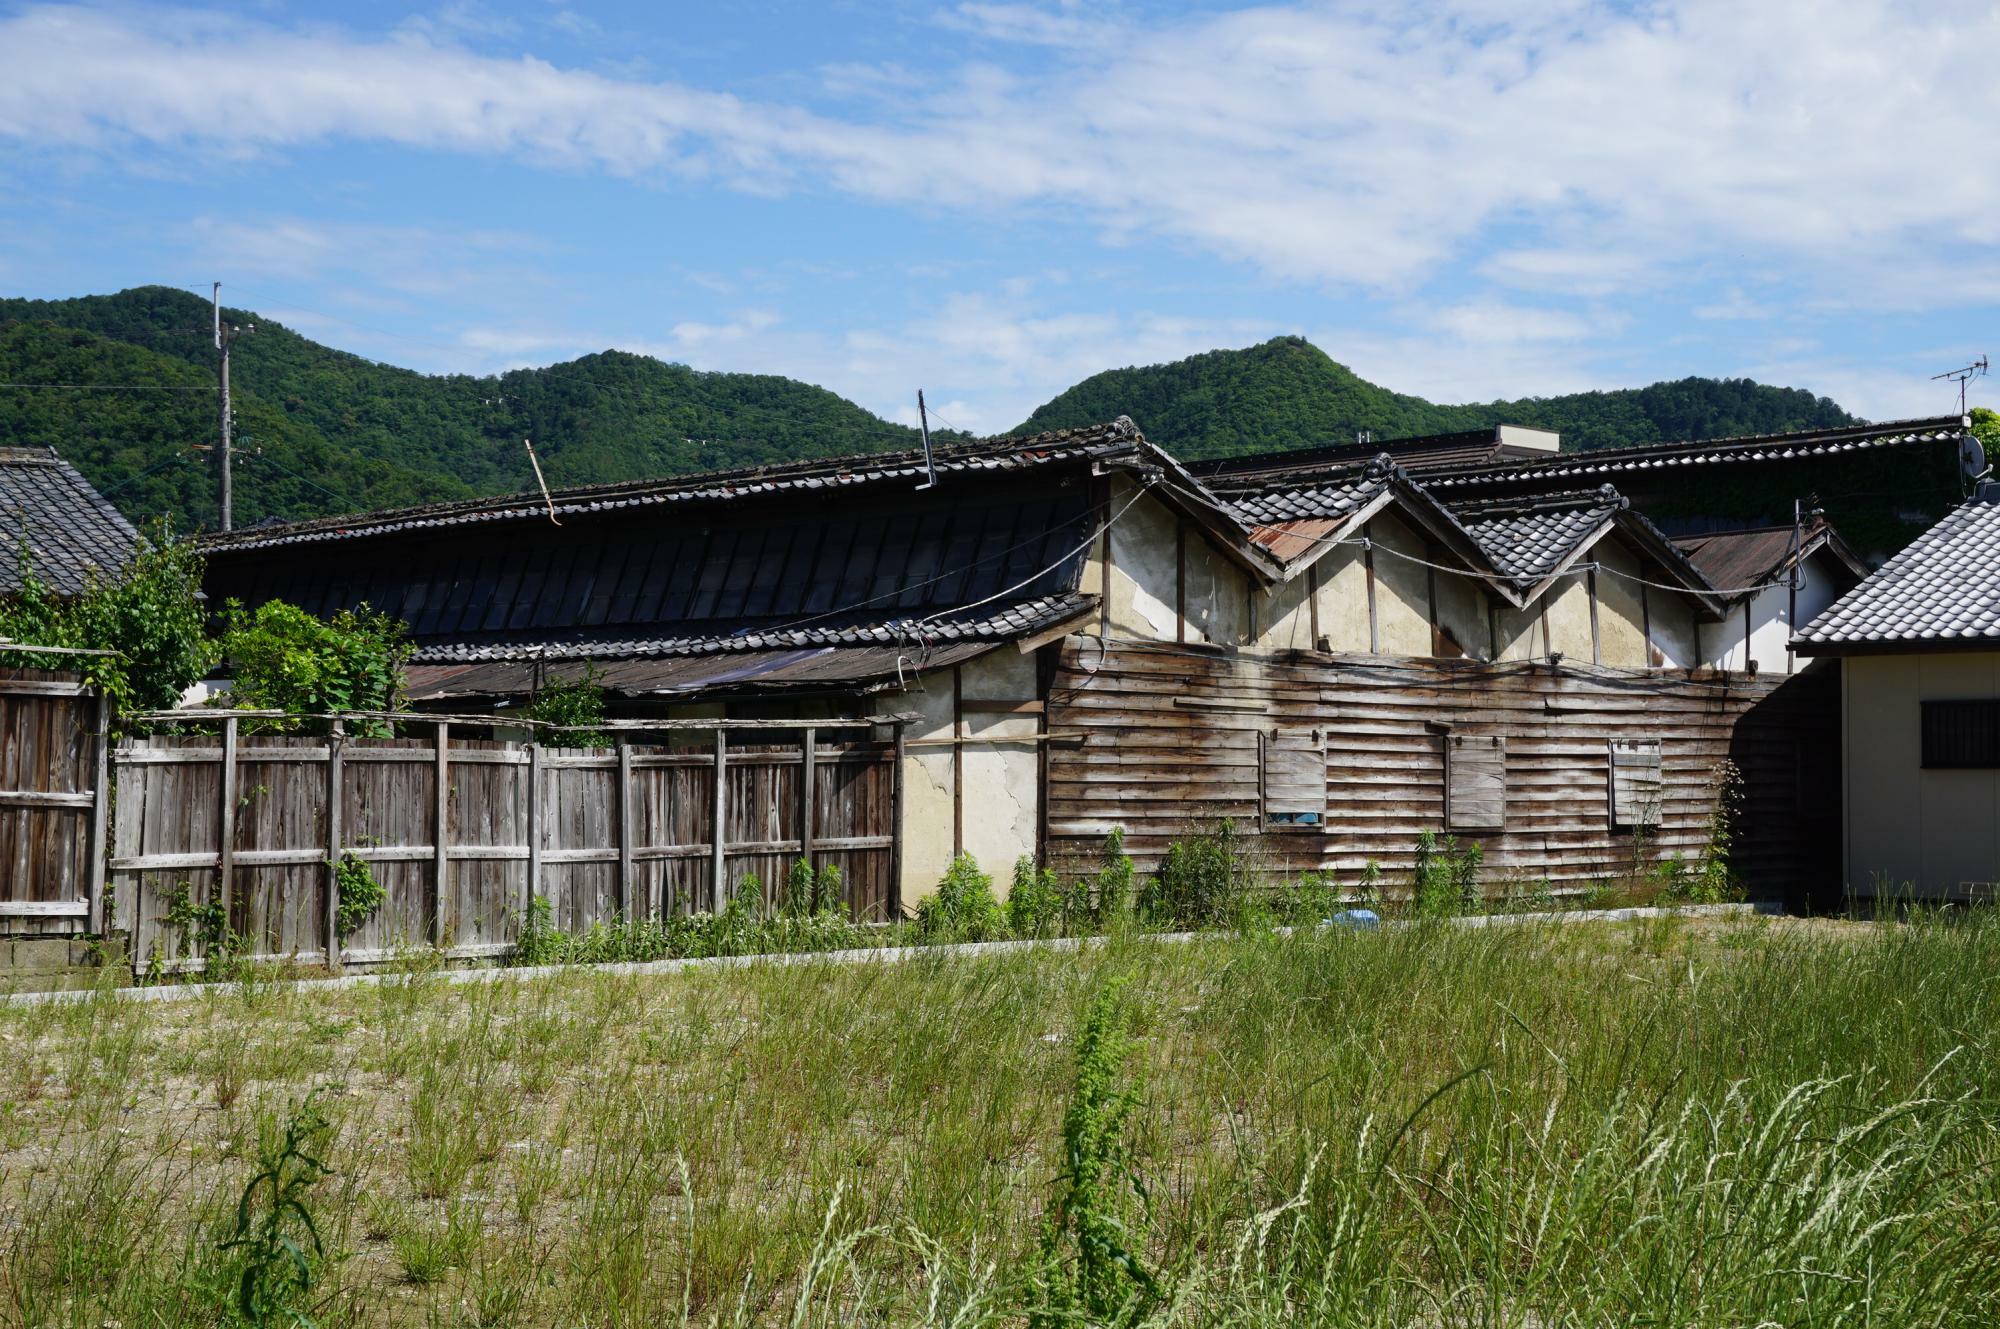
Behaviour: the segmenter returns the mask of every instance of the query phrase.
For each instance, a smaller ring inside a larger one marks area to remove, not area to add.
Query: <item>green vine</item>
[[[379,908],[387,896],[365,861],[350,850],[332,865],[337,895],[336,930],[342,941],[360,928]]]

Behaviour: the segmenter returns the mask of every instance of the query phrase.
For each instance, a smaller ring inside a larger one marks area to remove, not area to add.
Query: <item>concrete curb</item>
[[[922,946],[889,946],[829,952],[784,953],[567,966],[503,967],[440,970],[419,980],[452,985],[529,980],[583,972],[627,976],[664,975],[756,965],[786,966],[809,965],[896,964],[918,959],[989,956],[1033,950],[1064,952],[1103,945],[1107,938],[1094,936]],[[1781,904],[1760,902],[1665,907],[1635,907],[1604,910],[1464,916],[1445,920],[1451,925],[1470,928],[1629,921],[1665,917],[1695,918],[1755,914],[1782,915]],[[0,994],[0,1006],[76,1003],[101,998],[139,1002],[167,1002],[193,1000],[239,992],[245,984],[218,983]],[[292,993],[346,990],[414,981],[408,975],[373,973],[320,979],[275,980],[250,986]],[[1228,934],[1210,932],[1139,933],[1144,940],[1174,945]],[[1405,919],[1382,922],[1382,928],[1407,928],[1413,924]],[[1272,931],[1289,937],[1297,929],[1283,926]]]

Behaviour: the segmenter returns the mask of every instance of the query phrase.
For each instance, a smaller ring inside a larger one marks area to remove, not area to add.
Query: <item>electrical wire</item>
[[[35,390],[106,391],[175,391],[213,393],[218,389],[213,385],[115,384],[42,383],[0,382],[0,389]]]
[[[1142,485],[1130,500],[1080,543],[1052,563],[1011,586],[970,603],[941,610],[915,621],[916,627],[931,623],[948,614],[962,613],[1014,593],[1060,567],[1069,560],[1085,550],[1109,529],[1147,493],[1148,486]]]

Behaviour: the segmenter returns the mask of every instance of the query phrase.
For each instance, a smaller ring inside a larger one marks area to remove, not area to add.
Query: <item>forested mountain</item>
[[[645,356],[609,351],[548,367],[488,376],[424,375],[322,346],[256,313],[224,307],[225,320],[257,328],[233,345],[232,376],[238,448],[237,520],[317,515],[521,490],[534,484],[522,439],[531,438],[552,484],[574,485],[913,445],[917,431],[888,422],[831,392],[779,376],[701,372]],[[0,444],[52,444],[131,515],[173,514],[182,527],[215,523],[214,458],[191,447],[212,443],[217,431],[211,306],[190,291],[148,286],[109,296],[57,301],[0,300],[0,382],[98,385],[96,390],[0,389]],[[147,385],[186,387],[187,391],[144,390]]]
[[[235,344],[232,366],[238,446],[237,521],[299,517],[521,490],[534,483],[520,440],[532,437],[552,485],[580,484],[911,446],[917,435],[823,389],[778,376],[707,372],[618,351],[493,376],[423,375],[322,346],[250,311],[224,309],[227,320],[258,329]],[[1369,384],[1300,338],[1280,338],[1248,349],[1212,352],[1172,364],[1099,373],[1044,405],[1021,427],[1025,432],[1132,416],[1153,440],[1189,459],[1349,440],[1364,428],[1380,439],[1511,422],[1561,429],[1567,448],[1842,424],[1851,418],[1830,400],[1741,380],[1689,379],[1640,389],[1464,406],[1440,406]],[[216,434],[210,306],[191,291],[149,287],[64,301],[0,300],[0,383],[86,386],[0,389],[0,444],[52,444],[133,517],[172,514],[181,528],[213,526],[216,514],[213,454],[201,450]]]
[[[1377,440],[1480,428],[1504,422],[1560,430],[1565,450],[1838,426],[1855,420],[1829,398],[1741,379],[1691,378],[1639,388],[1463,405],[1439,405],[1372,385],[1300,337],[1281,337],[1246,349],[1209,352],[1168,364],[1106,371],[1090,377],[1038,409],[1022,426],[1023,431],[1067,427],[1126,413],[1179,457],[1196,459],[1351,441],[1364,429]]]

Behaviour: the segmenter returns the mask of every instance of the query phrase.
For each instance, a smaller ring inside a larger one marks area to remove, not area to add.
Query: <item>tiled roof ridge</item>
[[[519,640],[456,641],[417,645],[411,657],[415,664],[515,659],[523,660],[602,659],[714,654],[822,646],[908,644],[912,652],[921,652],[927,642],[1007,641],[1095,608],[1098,596],[1071,590],[936,614],[871,617],[862,622],[759,625],[723,633],[601,633],[561,642]]]
[[[1589,490],[1573,490],[1525,496],[1513,496],[1485,499],[1449,500],[1443,505],[1462,521],[1478,521],[1576,509],[1604,508],[1611,509],[1630,509],[1630,500],[1608,483]]]
[[[53,446],[39,445],[0,445],[0,464],[11,465],[31,465],[54,466],[64,464]]]
[[[1955,415],[1915,418],[1822,429],[1666,442],[1584,450],[1532,461],[1512,459],[1432,472],[1426,484],[1453,485],[1671,464],[1686,461],[1757,457],[1798,448],[1853,447],[1892,441],[1922,441],[1965,433],[1969,428],[1969,417]]]
[[[816,479],[861,483],[923,471],[925,453],[919,448],[766,464],[759,466],[550,490],[545,498],[540,490],[312,519],[201,536],[194,543],[209,552],[341,538],[385,529],[451,525],[469,521],[540,516],[552,503],[559,514],[597,508],[710,497],[719,499],[792,488]],[[941,469],[950,470],[991,459],[1090,445],[1146,446],[1142,434],[1128,416],[1120,416],[1106,423],[932,448],[931,459]]]

